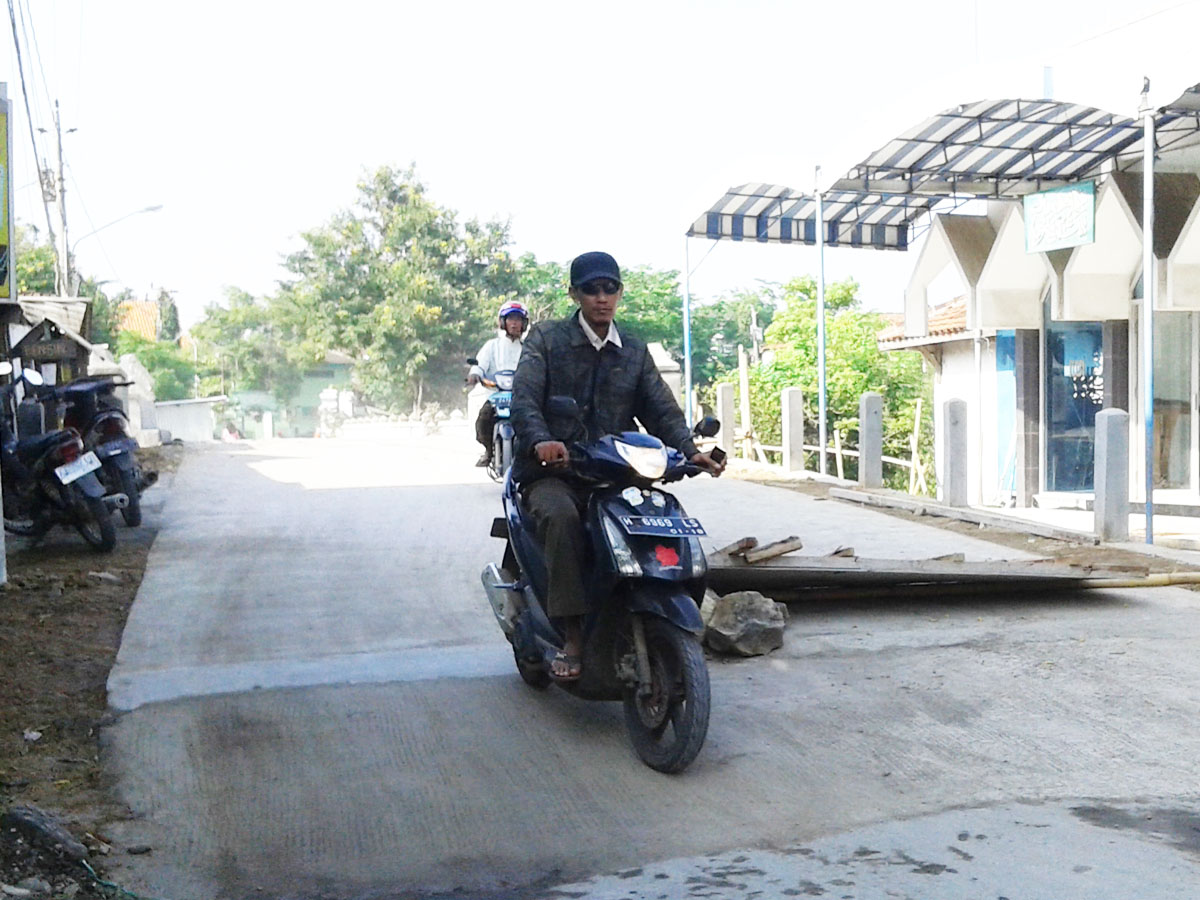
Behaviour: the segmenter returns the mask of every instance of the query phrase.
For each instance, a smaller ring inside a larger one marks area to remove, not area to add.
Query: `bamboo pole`
[[[833,431],[836,469],[838,479],[844,479],[844,462],[841,443],[840,432],[840,428],[835,426]]]

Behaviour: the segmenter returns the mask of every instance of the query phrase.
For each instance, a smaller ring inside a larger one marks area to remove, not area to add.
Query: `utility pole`
[[[59,104],[56,99],[54,118],[57,142],[58,164],[57,193],[57,200],[61,223],[62,257],[66,283],[60,293],[69,296],[75,296],[76,292],[73,261],[71,257],[67,226],[67,216],[65,200],[65,181],[61,123],[59,112]]]

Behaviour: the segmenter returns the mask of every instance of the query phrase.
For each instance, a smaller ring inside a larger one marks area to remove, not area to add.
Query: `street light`
[[[84,240],[126,219],[140,214],[156,212],[163,208],[163,204],[156,204],[129,212],[83,235],[72,242],[67,252],[68,287],[70,291],[70,296],[75,296],[78,288],[74,264],[75,248]]]

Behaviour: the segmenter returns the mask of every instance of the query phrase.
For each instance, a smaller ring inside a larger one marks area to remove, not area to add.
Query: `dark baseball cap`
[[[620,270],[614,258],[608,253],[597,251],[580,254],[572,261],[570,271],[570,283],[573,288],[591,281],[602,278],[607,278],[621,283]]]

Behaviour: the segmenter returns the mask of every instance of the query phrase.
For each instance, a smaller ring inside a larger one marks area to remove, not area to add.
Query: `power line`
[[[1099,39],[1163,14],[1194,4],[1197,0],[1185,0],[1179,4],[1149,13],[1100,33],[1091,36],[1069,45],[1067,49],[1072,49]]]
[[[25,76],[19,37],[17,31],[16,13],[14,7],[13,0],[7,0],[21,85],[27,116],[27,123],[36,165],[37,147]],[[46,217],[48,233],[51,245],[55,250],[56,272],[56,280],[60,286],[62,282],[62,261],[59,257],[58,245],[44,189],[42,195]]]

